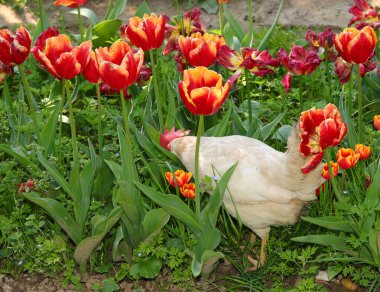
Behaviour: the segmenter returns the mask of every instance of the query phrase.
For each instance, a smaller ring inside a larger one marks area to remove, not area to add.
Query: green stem
[[[329,58],[328,51],[326,48],[324,52],[325,64],[325,81],[326,99],[329,100],[327,101],[332,103],[330,91],[331,81],[331,76],[329,68]]]
[[[302,92],[303,94],[302,80],[302,76],[298,76],[299,84],[299,103],[301,111],[303,110],[303,99]]]
[[[351,119],[352,110],[352,106],[353,98],[352,94],[353,88],[353,76],[350,76],[349,80],[348,89],[348,97],[347,101],[348,103],[347,107],[348,111],[348,115]]]
[[[223,34],[223,3],[219,3],[218,5],[219,19],[220,30],[220,34]]]
[[[40,20],[41,26],[41,31],[44,31],[44,22],[43,13],[42,0],[38,0],[38,8]]]
[[[109,16],[113,5],[114,0],[110,0],[107,10],[106,14],[105,19],[108,19]]]
[[[149,51],[152,69],[154,90],[155,98],[157,106],[158,115],[159,123],[159,128],[160,132],[162,131],[164,126],[162,108],[162,101],[160,97],[159,92],[157,77],[156,68],[154,59],[153,52],[152,50]]]
[[[248,20],[249,22],[249,33],[251,34],[250,39],[251,37],[250,42],[250,46],[252,46],[253,38],[253,17],[252,4],[252,0],[247,0],[248,4],[248,10],[249,16],[248,14],[249,18]]]
[[[362,122],[363,117],[362,116],[362,78],[360,74],[360,65],[358,64],[356,65],[357,69],[358,87],[358,128],[358,139],[361,144],[362,139],[363,129]]]
[[[32,119],[35,126],[35,130],[37,138],[37,141],[40,142],[40,135],[39,130],[36,113],[35,109],[33,104],[32,97],[29,85],[27,79],[25,71],[24,66],[25,65],[21,64],[19,65],[18,65],[21,77],[21,80],[24,88],[25,94],[26,95],[30,110]]]
[[[62,148],[62,135],[63,115],[63,111],[65,96],[65,80],[63,79],[60,80],[61,87],[61,91],[60,110],[59,124],[58,135],[58,148],[57,150],[58,164],[62,164],[61,163],[63,159]]]
[[[99,83],[96,84],[96,88],[98,107],[98,140],[99,152],[99,156],[102,157],[103,142],[102,127],[102,122],[101,124],[102,116],[102,108],[101,99],[100,88]]]
[[[337,183],[336,179],[333,174],[332,168],[330,162],[332,161],[331,157],[331,149],[327,149],[326,151],[326,155],[327,163],[329,169],[330,179],[333,189],[334,193],[340,202],[342,199],[342,195],[337,185]]]
[[[81,14],[80,10],[80,6],[78,4],[77,11],[78,17],[78,21],[80,33],[80,41],[83,42],[84,40],[83,27]]]
[[[249,124],[250,126],[253,121],[252,113],[252,109],[251,92],[249,78],[249,74],[250,74],[248,70],[245,70],[245,75],[246,85],[248,105],[248,114]]]
[[[195,182],[195,194],[196,212],[196,216],[200,221],[200,207],[201,209],[200,200],[200,191],[199,170],[199,152],[201,135],[203,134],[204,128],[204,116],[200,115],[198,127],[196,144],[195,155],[195,178],[194,176]]]
[[[77,144],[76,131],[75,120],[73,110],[72,102],[72,98],[70,93],[68,80],[64,80],[65,84],[65,87],[67,98],[69,109],[69,119],[71,131],[72,140],[73,156],[73,170],[78,176],[79,174],[79,157]]]

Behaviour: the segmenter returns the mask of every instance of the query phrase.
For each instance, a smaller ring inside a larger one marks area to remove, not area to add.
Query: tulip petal
[[[188,92],[188,88],[185,82],[186,81],[180,81],[178,85],[179,91],[181,98],[185,105],[191,113],[196,114],[197,114],[196,106],[192,100],[191,99]]]
[[[129,76],[129,72],[125,69],[117,65],[106,61],[99,64],[99,72],[101,76],[103,81],[111,87],[120,90],[124,89],[128,83]]]
[[[91,41],[85,41],[78,46],[73,49],[72,52],[76,59],[79,64],[80,64],[81,68],[81,72],[84,70],[90,60],[90,54],[92,46],[92,45]]]
[[[306,164],[301,168],[302,173],[305,174],[309,173],[312,170],[321,162],[324,155],[324,152],[320,152],[320,153],[313,155],[309,156],[309,157]]]
[[[61,78],[56,71],[50,60],[48,59],[44,53],[38,50],[38,51],[34,53],[35,57],[36,60],[40,62],[41,66],[56,78],[60,79]]]
[[[75,56],[70,52],[66,52],[66,53],[61,54],[57,61],[56,62],[55,68],[57,73],[61,78],[66,79],[71,79],[73,78],[80,73],[81,69],[81,65],[78,62]]]

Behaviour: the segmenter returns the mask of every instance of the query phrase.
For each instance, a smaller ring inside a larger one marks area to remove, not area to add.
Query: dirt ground
[[[348,12],[348,8],[353,5],[354,0],[285,0],[283,8],[280,16],[279,23],[283,25],[304,25],[309,27],[320,26],[345,27],[351,16]],[[20,23],[36,24],[37,20],[37,16],[27,7],[17,11],[12,10],[10,5],[4,5],[0,5],[0,26],[7,26]],[[253,3],[253,8],[256,25],[270,25],[274,19],[280,0],[255,0]],[[174,0],[148,0],[147,2],[152,11],[159,13],[163,13],[169,16],[177,15],[178,11]],[[247,27],[247,20],[248,14],[247,1],[243,0],[231,0],[229,7],[232,12],[237,18],[243,27]],[[104,17],[107,7],[109,1],[103,0],[89,0],[85,7],[92,9],[101,20]],[[53,0],[44,0],[44,6],[47,11],[52,24],[57,24],[59,9],[66,9],[52,5]],[[123,23],[126,23],[129,17],[133,16],[137,8],[142,1],[140,0],[128,0],[125,12],[122,16]],[[218,14],[208,14],[203,10],[202,19],[208,28],[218,27]],[[67,20],[68,24],[77,22],[75,16],[67,14]],[[373,4],[378,4],[380,7],[380,0],[368,0]],[[28,0],[29,4],[36,1]],[[182,3],[186,1],[178,1]],[[10,4],[12,1],[8,0]]]

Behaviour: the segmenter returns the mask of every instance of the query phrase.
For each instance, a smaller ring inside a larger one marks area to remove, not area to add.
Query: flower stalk
[[[219,2],[218,5],[219,22],[220,30],[221,35],[223,32],[223,3],[221,2]]]
[[[33,104],[32,97],[29,85],[27,79],[24,66],[23,64],[20,64],[18,65],[21,77],[21,80],[25,91],[25,95],[26,95],[30,110],[32,119],[35,126],[35,130],[38,143],[40,140],[40,135],[39,130],[36,113],[35,109]]]
[[[102,121],[102,111],[101,96],[99,83],[96,83],[96,88],[98,107],[98,140],[99,152],[99,156],[102,157],[103,142],[102,127],[101,119]]]
[[[161,99],[159,93],[158,85],[156,68],[154,58],[153,52],[151,49],[149,52],[151,62],[153,79],[153,83],[155,98],[157,105],[158,116],[159,122],[159,127],[160,133],[163,129],[164,125],[163,119],[163,115]]]
[[[80,33],[80,41],[82,42],[84,41],[84,37],[83,28],[82,19],[80,10],[80,6],[78,4],[77,11],[78,17],[78,21]]]
[[[68,80],[64,80],[67,99],[69,110],[69,119],[71,131],[72,140],[73,156],[73,173],[79,175],[79,156],[77,143],[76,130],[74,114],[73,110],[72,99],[69,88],[69,82]]]
[[[358,63],[356,66],[357,70],[358,86],[358,140],[361,141],[362,141],[362,136],[363,128],[362,124],[363,120],[362,113],[362,106],[363,108],[362,102],[363,104],[362,98],[363,100],[362,91],[362,78],[360,72],[360,66]]]
[[[199,156],[200,140],[202,135],[204,131],[204,115],[200,115],[198,126],[197,136],[195,152],[195,174],[194,178],[195,182],[195,196],[196,212],[196,216],[200,221],[200,210],[201,206],[200,201],[200,191],[199,170]]]

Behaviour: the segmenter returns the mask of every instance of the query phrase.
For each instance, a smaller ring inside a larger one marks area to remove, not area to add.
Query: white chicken
[[[324,182],[321,176],[322,162],[308,174],[303,174],[300,169],[306,163],[299,151],[299,140],[298,127],[294,127],[288,139],[287,151],[283,153],[276,150],[258,140],[243,136],[211,137],[201,137],[199,161],[199,176],[214,176],[216,171],[222,176],[231,166],[238,162],[237,166],[229,182],[228,187],[223,199],[225,207],[229,213],[236,218],[237,214],[242,222],[261,238],[260,265],[264,264],[266,260],[265,247],[269,236],[270,226],[293,224],[298,220],[300,212],[305,202],[315,199],[315,190]],[[181,161],[186,168],[194,173],[195,165],[195,152],[196,136],[184,136],[171,141],[170,149]]]

